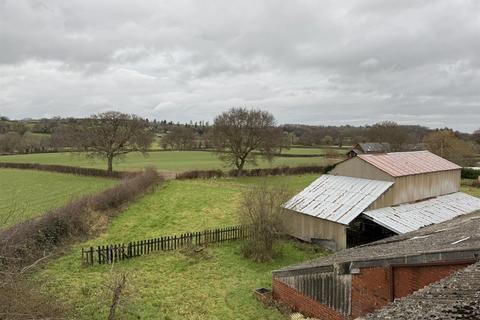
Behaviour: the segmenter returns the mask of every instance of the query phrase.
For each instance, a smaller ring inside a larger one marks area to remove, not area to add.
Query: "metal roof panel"
[[[383,208],[364,212],[363,214],[369,219],[377,223],[394,232],[401,234],[418,229],[425,226],[446,221],[460,215],[467,214],[480,209],[480,199],[460,192],[442,196],[431,199],[415,203]]]
[[[301,192],[289,200],[284,206],[287,209],[324,219],[343,224],[348,224],[360,214],[386,191],[394,182],[363,179],[343,176],[337,176],[325,174],[320,177]]]
[[[360,154],[358,157],[394,177],[397,177],[409,175],[451,170],[461,169],[461,167],[447,160],[428,151],[416,151],[414,152],[400,152],[381,154]]]

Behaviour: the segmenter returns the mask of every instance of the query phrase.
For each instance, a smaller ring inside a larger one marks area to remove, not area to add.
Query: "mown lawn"
[[[114,169],[119,170],[136,170],[151,166],[156,168],[161,171],[175,171],[173,172],[200,169],[231,169],[225,167],[224,163],[219,160],[216,154],[212,152],[196,151],[155,151],[150,153],[145,157],[140,153],[134,153],[128,154],[122,159],[115,161],[114,165]],[[80,154],[74,153],[45,153],[43,154],[30,154],[18,155],[0,156],[0,162],[35,163],[89,167],[105,169],[107,164],[101,160],[92,160]],[[270,167],[286,165],[290,166],[311,165],[324,165],[336,160],[330,160],[323,158],[300,157],[290,158],[276,157],[272,163],[264,160],[258,160],[258,167]]]
[[[276,247],[277,255],[273,262],[265,263],[255,263],[242,257],[238,242],[210,246],[206,251],[208,258],[196,260],[177,252],[157,253],[119,263],[113,267],[114,272],[128,272],[129,286],[124,297],[127,301],[122,309],[122,316],[128,319],[285,319],[276,309],[266,308],[253,297],[252,290],[257,287],[271,287],[271,270],[319,256],[311,247],[297,245],[293,242],[282,242]],[[80,248],[92,245],[128,241],[237,224],[236,209],[242,191],[252,184],[261,182],[264,178],[242,178],[213,180],[171,181],[130,206],[108,226],[106,232],[94,239],[72,248],[69,254],[49,264],[35,275],[33,280],[47,293],[51,294],[57,299],[73,306],[72,319],[105,319],[111,297],[105,287],[112,271],[112,266],[101,266],[85,267],[80,264]],[[267,178],[269,183],[288,186],[295,193],[315,179],[316,175]]]
[[[50,209],[62,206],[72,199],[80,197],[84,195],[97,192],[112,186],[119,180],[63,174],[29,170],[5,169],[0,169],[0,229],[4,228],[42,214]]]

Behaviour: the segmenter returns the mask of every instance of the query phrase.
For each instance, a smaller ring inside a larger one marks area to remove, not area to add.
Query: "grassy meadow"
[[[4,169],[0,169],[0,229],[4,228],[42,214],[48,210],[64,205],[71,199],[80,197],[87,194],[98,192],[114,185],[117,181],[112,179],[89,177],[56,173],[30,170]]]
[[[156,253],[116,264],[113,268],[109,265],[81,266],[80,248],[93,245],[128,241],[237,224],[236,210],[241,194],[248,186],[268,179],[269,184],[286,185],[292,192],[297,192],[316,179],[316,175],[282,177],[176,181],[170,181],[142,199],[132,204],[109,224],[105,232],[95,238],[71,248],[70,252],[57,260],[51,262],[34,275],[33,279],[44,292],[73,307],[71,317],[77,319],[106,319],[111,296],[105,288],[113,272],[128,272],[128,284],[124,297],[126,301],[122,308],[122,315],[129,319],[285,319],[276,309],[266,308],[253,297],[252,290],[257,287],[271,286],[271,270],[302,261],[320,255],[311,247],[288,241],[281,242],[277,247],[277,257],[269,263],[256,263],[241,257],[239,242],[213,245],[207,248],[203,259],[194,259],[179,252]]]
[[[147,167],[154,167],[161,171],[177,172],[189,170],[220,169],[227,169],[222,161],[220,161],[215,153],[203,151],[153,151],[144,156],[140,153],[132,153],[128,154],[121,159],[115,161],[114,166],[114,170],[138,170]],[[39,154],[29,154],[0,156],[0,162],[35,163],[58,165],[65,165],[106,169],[106,162],[99,159],[90,159],[81,154],[75,153],[41,153]],[[259,159],[258,163],[258,167],[264,168],[287,165],[289,166],[312,165],[325,165],[336,161],[323,158],[301,157],[290,158],[276,157],[272,163]],[[322,150],[320,149],[308,149],[309,153],[312,150]]]

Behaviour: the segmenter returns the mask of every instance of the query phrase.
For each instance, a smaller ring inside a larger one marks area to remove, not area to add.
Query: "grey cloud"
[[[201,1],[178,0],[164,1],[66,1],[2,0],[0,7],[0,113],[13,117],[39,117],[49,115],[80,116],[112,108],[148,116],[176,120],[210,120],[219,112],[235,105],[261,107],[271,110],[281,122],[294,122],[338,124],[342,123],[363,124],[391,118],[403,123],[420,123],[433,126],[447,126],[470,131],[480,126],[480,2],[464,0],[409,1],[361,0],[348,2],[328,1],[223,1],[219,0]]]

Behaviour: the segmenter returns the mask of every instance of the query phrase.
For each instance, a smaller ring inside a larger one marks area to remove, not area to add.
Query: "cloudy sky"
[[[419,123],[431,127],[447,126],[469,132],[480,127],[480,1],[433,0],[429,1],[392,0],[328,1],[244,0],[240,1],[178,0],[124,0],[0,0],[0,114],[13,118],[63,116],[82,116],[113,109],[152,118],[180,121],[212,120],[216,114],[233,106],[255,107],[270,110],[280,123],[365,125],[384,120],[394,120],[403,124]]]

